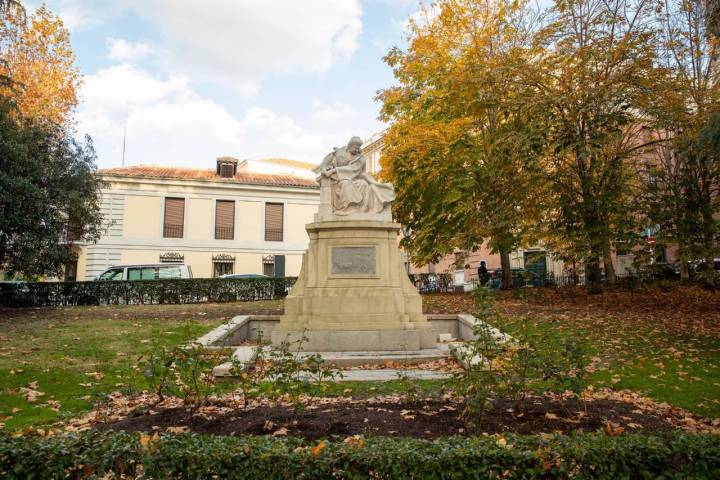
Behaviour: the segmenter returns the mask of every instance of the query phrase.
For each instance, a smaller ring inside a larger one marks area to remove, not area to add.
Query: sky
[[[123,137],[126,128],[125,165],[146,164],[214,168],[216,156],[231,156],[243,159],[281,157],[316,163],[334,146],[344,145],[353,134],[365,138],[385,128],[377,118],[381,105],[374,100],[377,91],[393,85],[392,71],[381,59],[392,46],[402,46],[408,18],[420,9],[420,1],[414,0],[44,0],[48,8],[61,17],[69,29],[76,62],[85,76],[76,115],[78,134],[92,136],[101,168],[121,166]],[[40,2],[25,1],[30,11]]]

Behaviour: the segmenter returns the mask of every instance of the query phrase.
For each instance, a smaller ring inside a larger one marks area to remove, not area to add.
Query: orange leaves
[[[7,46],[4,50],[7,65],[0,64],[0,74],[8,76],[15,84],[11,87],[1,87],[0,92],[7,94],[15,100],[22,114],[32,118],[39,118],[61,124],[66,122],[71,111],[78,103],[77,92],[81,84],[81,75],[79,69],[74,66],[74,55],[71,48],[69,33],[61,19],[53,14],[46,7],[42,6],[26,19],[9,8],[4,14],[4,20],[0,26],[0,41]]]
[[[313,457],[317,457],[321,455],[322,451],[327,447],[326,442],[323,440],[310,450]]]
[[[624,431],[624,428],[614,423],[608,421],[608,422],[605,423],[604,430],[607,435],[612,436],[617,436],[621,435]]]
[[[139,441],[142,448],[151,452],[155,451],[157,447],[157,443],[160,437],[158,432],[156,432],[152,435],[150,435],[142,433],[141,432]]]

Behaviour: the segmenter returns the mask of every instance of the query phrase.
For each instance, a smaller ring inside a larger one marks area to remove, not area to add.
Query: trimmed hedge
[[[15,307],[25,307],[120,304],[177,304],[215,302],[268,300],[284,297],[290,287],[295,283],[296,277],[284,278],[211,278],[111,281],[0,283],[0,306]]]
[[[720,437],[709,435],[668,434],[660,436],[631,435],[612,437],[600,434],[549,437],[508,435],[504,446],[494,437],[455,437],[434,441],[380,437],[371,438],[361,447],[339,441],[327,442],[323,448],[317,447],[318,443],[293,438],[243,437],[216,437],[191,434],[164,437],[141,444],[139,435],[120,432],[87,432],[47,438],[0,436],[0,477],[11,479],[97,478],[108,472],[132,475],[142,471],[145,478],[221,479],[330,478],[466,479],[514,478],[533,479],[556,478],[628,479],[633,478],[698,479],[717,478],[720,471]]]

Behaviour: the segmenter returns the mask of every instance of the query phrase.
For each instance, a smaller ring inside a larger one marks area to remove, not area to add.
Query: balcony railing
[[[283,228],[265,228],[265,241],[283,241]]]
[[[164,224],[163,237],[168,238],[183,238],[183,225],[169,224]]]
[[[218,239],[229,240],[233,240],[234,236],[233,227],[215,227],[215,238]]]

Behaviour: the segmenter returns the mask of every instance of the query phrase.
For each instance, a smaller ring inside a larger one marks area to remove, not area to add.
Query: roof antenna
[[[126,143],[127,123],[127,116],[125,122],[124,126],[124,130],[122,148],[122,166],[124,169],[125,165],[125,161]]]

